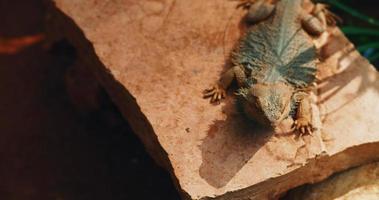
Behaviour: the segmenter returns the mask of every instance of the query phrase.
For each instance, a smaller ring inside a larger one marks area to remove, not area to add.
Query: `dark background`
[[[105,94],[102,110],[85,115],[78,113],[68,99],[63,80],[63,74],[69,69],[74,50],[63,43],[51,49],[45,48],[43,44],[44,20],[45,8],[40,0],[0,0],[0,186],[0,199],[9,200],[86,200],[109,199],[113,200],[138,199],[172,200],[180,199],[167,173],[156,165],[144,150],[143,146],[114,107]],[[343,2],[368,15],[379,17],[377,1],[367,0],[351,0]],[[333,7],[332,10],[344,18],[345,24],[363,27],[371,27],[371,25],[356,19],[347,13]],[[357,46],[368,41],[379,41],[379,36],[356,36],[350,36]]]
[[[67,96],[62,75],[69,69],[74,51],[64,43],[56,45],[53,49],[45,49],[41,36],[44,31],[44,19],[45,9],[41,0],[0,0],[0,200],[105,200],[160,199],[165,200],[180,199],[166,171],[157,166],[144,150],[143,146],[105,95],[105,102],[101,111],[85,115],[77,112]]]

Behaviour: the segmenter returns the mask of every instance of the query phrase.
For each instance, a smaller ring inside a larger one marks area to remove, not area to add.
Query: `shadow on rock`
[[[367,59],[359,55],[352,44],[344,37],[336,37],[333,32],[328,41],[321,49],[321,54],[324,61],[330,57],[334,56],[333,60],[335,59],[337,63],[333,63],[335,69],[322,69],[320,70],[333,71],[331,75],[326,76],[322,78],[318,85],[319,104],[328,104],[328,102],[338,102],[331,99],[339,98],[338,103],[333,103],[334,107],[329,107],[325,114],[326,115],[336,112],[344,107],[366,92],[369,89],[373,89],[377,91],[376,87],[378,78],[377,74],[371,72],[375,68],[369,69],[360,66],[366,66],[370,65]],[[348,93],[342,91],[346,88],[352,84],[354,89]],[[329,66],[324,67],[328,68]]]
[[[240,112],[234,102],[228,101],[222,110],[228,117],[224,120],[217,120],[209,127],[208,134],[200,146],[202,153],[202,163],[200,167],[200,176],[206,180],[211,185],[217,188],[221,188],[227,184],[243,167],[267,141],[271,136],[271,131],[246,118],[242,112]]]

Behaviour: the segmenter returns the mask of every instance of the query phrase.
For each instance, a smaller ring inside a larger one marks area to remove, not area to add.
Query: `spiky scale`
[[[260,23],[252,27],[242,39],[239,46],[232,55],[232,60],[235,65],[241,65],[252,73],[249,78],[259,83],[270,83],[285,82],[297,88],[301,88],[309,86],[315,80],[316,68],[316,60],[317,56],[315,48],[309,37],[302,28],[299,16],[302,0],[280,0],[276,7],[275,14],[267,20]]]

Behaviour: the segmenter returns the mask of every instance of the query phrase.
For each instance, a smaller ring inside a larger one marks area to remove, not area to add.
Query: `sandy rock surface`
[[[338,171],[379,159],[379,119],[376,114],[379,113],[379,85],[378,74],[368,61],[359,55],[338,29],[333,29],[318,41],[324,61],[320,66],[320,81],[317,91],[318,95],[317,100],[323,127],[320,133],[300,138],[291,133],[278,135],[247,120],[236,108],[233,93],[229,93],[227,99],[219,105],[212,105],[201,97],[202,91],[217,80],[221,72],[227,68],[226,60],[232,47],[245,30],[245,26],[242,21],[243,11],[235,9],[236,1],[166,0],[155,1],[127,0],[107,1],[89,0],[55,0],[55,6],[51,7],[47,22],[51,38],[65,37],[76,47],[84,66],[106,90],[151,154],[160,164],[170,171],[175,182],[184,199],[257,199],[274,198],[291,188],[307,183],[319,181]]]

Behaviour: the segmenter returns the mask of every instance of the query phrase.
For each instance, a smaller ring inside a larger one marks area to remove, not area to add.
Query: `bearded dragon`
[[[328,25],[335,25],[338,19],[334,14],[327,10],[326,5],[316,3],[309,13],[303,7],[303,0],[278,0],[274,1],[262,0],[240,0],[239,6],[248,10],[246,20],[253,24],[242,38],[231,54],[231,62],[233,67],[224,73],[218,82],[204,91],[203,98],[210,98],[212,102],[217,102],[226,97],[226,91],[234,79],[238,82],[237,96],[242,107],[247,116],[256,121],[274,128],[287,118],[293,118],[293,129],[302,134],[312,134],[315,128],[312,121],[310,90],[316,79],[318,56],[317,50],[312,39],[321,35],[326,29]]]

